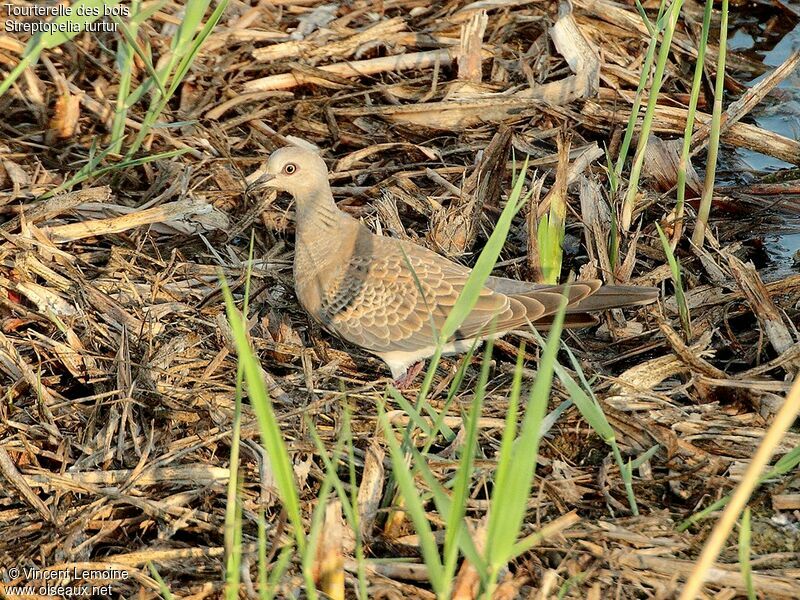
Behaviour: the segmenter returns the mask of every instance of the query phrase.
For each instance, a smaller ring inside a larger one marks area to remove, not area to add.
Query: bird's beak
[[[248,186],[248,191],[255,191],[263,188],[267,188],[272,187],[269,182],[275,178],[275,175],[267,173],[260,177]]]

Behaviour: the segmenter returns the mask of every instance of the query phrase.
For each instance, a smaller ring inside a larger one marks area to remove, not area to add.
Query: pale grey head
[[[254,187],[269,187],[290,193],[298,202],[329,189],[327,166],[321,157],[314,152],[295,146],[287,146],[277,150],[270,155],[267,165],[266,173],[255,182]]]

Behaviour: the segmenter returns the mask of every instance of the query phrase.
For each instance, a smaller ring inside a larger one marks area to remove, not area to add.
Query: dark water
[[[766,19],[762,16],[744,17],[739,15],[729,34],[728,51],[739,53],[770,67],[777,67],[800,47],[800,20],[785,13],[777,13]],[[760,127],[800,141],[800,68],[790,75],[758,106],[749,114],[749,120]],[[770,231],[766,231],[761,236],[770,258],[764,274],[770,280],[799,271],[795,263],[795,256],[800,250],[800,221],[785,217]],[[745,149],[737,149],[734,156],[727,159],[737,165],[740,180],[743,173],[745,180],[756,181],[779,171],[796,167],[781,160]],[[738,75],[737,80],[750,87],[765,77],[766,73],[749,81]],[[784,2],[791,9],[800,16],[800,2]],[[796,172],[790,179],[800,179],[800,172]]]
[[[795,71],[759,106],[751,114],[756,124],[761,127],[794,139],[800,139],[800,72]],[[782,33],[780,26],[764,31],[761,36],[753,34],[753,25],[747,24],[738,28],[729,39],[729,50],[742,53],[761,60],[767,66],[776,67],[783,63],[790,55],[800,47],[800,25],[796,25],[786,33]],[[739,149],[738,154],[754,172],[769,172],[794,166],[777,159],[744,149]],[[768,74],[764,74],[750,81],[742,82],[749,86],[756,84]],[[758,24],[757,28],[765,28],[768,24]],[[800,12],[800,2],[796,8]],[[792,18],[787,16],[787,22]]]

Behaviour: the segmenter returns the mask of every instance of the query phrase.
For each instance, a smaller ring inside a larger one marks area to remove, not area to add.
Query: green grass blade
[[[748,600],[757,600],[752,574],[752,567],[750,562],[751,548],[751,512],[749,507],[746,507],[742,514],[738,544],[738,555],[740,568],[747,590]]]
[[[706,169],[703,190],[695,227],[692,237],[692,243],[699,247],[703,245],[707,225],[712,203],[720,136],[722,107],[724,92],[726,54],[728,27],[728,0],[722,0],[718,60],[716,72],[714,99],[707,156]]]
[[[634,460],[632,461],[631,465],[631,469],[637,469],[653,457],[660,448],[660,444],[656,444],[650,448]]]
[[[259,590],[260,596],[260,600],[271,600],[276,597],[276,591],[281,579],[287,571],[291,563],[294,547],[290,544],[282,549],[277,559],[270,572],[265,591]]]
[[[562,246],[565,228],[565,221],[556,218],[551,214],[546,214],[541,217],[537,229],[537,240],[540,257],[540,267],[542,271],[543,283],[557,284],[561,271],[562,259]]]
[[[132,11],[132,15],[129,21],[133,25],[137,26],[141,24],[163,8],[167,4],[168,0],[160,0],[149,4],[138,11]]]
[[[617,464],[625,487],[630,509],[633,515],[637,517],[639,513],[633,489],[632,476],[632,466],[630,462],[625,463],[616,440],[616,434],[608,421],[602,408],[583,374],[582,368],[573,353],[567,349],[568,354],[574,368],[585,386],[585,391],[557,361],[554,367],[559,379],[569,392],[572,400],[585,420],[610,448]]]
[[[366,562],[358,502],[358,494],[359,490],[356,479],[356,459],[351,426],[351,410],[349,404],[346,400],[343,404],[344,408],[343,434],[346,441],[350,482],[350,500],[346,514],[352,514],[352,518],[347,518],[354,532],[356,545],[355,550],[359,598],[366,600],[368,596],[368,584],[366,570]],[[343,505],[348,504],[343,500]]]
[[[179,62],[168,93],[170,97],[174,94],[180,84],[183,80],[199,50],[204,42],[211,33],[221,18],[223,13],[227,7],[229,0],[220,0],[208,20],[194,39],[192,39],[187,52],[182,57]],[[207,4],[207,0],[199,0],[203,2]]]
[[[240,573],[242,553],[242,505],[238,494],[235,494],[232,502],[233,506],[231,510],[230,505],[226,507],[226,521],[228,512],[232,512],[234,516],[232,527],[232,537],[230,549],[226,561],[225,584],[225,596],[226,600],[237,600],[239,596],[240,586]]]
[[[518,353],[513,376],[508,408],[506,413],[505,426],[501,439],[501,443],[498,455],[498,463],[495,473],[495,482],[505,481],[509,479],[514,457],[513,447],[516,439],[517,431],[517,420],[521,390],[525,346],[523,342]]]
[[[425,418],[419,412],[416,407],[409,402],[395,387],[390,385],[387,389],[389,395],[408,415],[411,423],[421,431],[428,437],[433,436],[433,430]],[[438,411],[435,411],[435,416],[439,415]]]
[[[112,7],[118,5],[120,0],[78,0],[71,5],[72,10],[70,15],[61,15],[51,21],[53,28],[68,27],[69,31],[50,31],[37,33],[29,42],[26,52],[54,48],[72,39],[85,30],[87,26],[101,18],[104,14],[105,7]]]
[[[498,469],[494,488],[492,492],[486,543],[486,555],[492,579],[496,579],[499,571],[511,557],[520,532],[535,472],[540,436],[541,424],[547,409],[555,364],[565,314],[566,298],[562,298],[561,308],[556,315],[543,351],[536,379],[530,392],[519,436],[513,444],[500,444],[505,454],[498,459],[507,466],[503,470]],[[513,459],[515,465],[509,466]]]
[[[173,597],[168,587],[161,576],[157,569],[153,563],[148,561],[147,565],[152,577],[158,583],[159,589],[159,593],[164,600],[173,600]]]
[[[49,198],[60,193],[68,191],[74,186],[90,178],[96,178],[106,173],[113,171],[144,164],[160,160],[164,160],[183,155],[191,150],[187,148],[173,150],[134,159],[126,160],[104,167],[98,168],[99,163],[109,154],[112,153],[113,141],[112,146],[105,150],[97,154],[90,154],[89,161],[74,175],[70,179],[49,191],[39,196],[40,200]]]
[[[516,176],[507,202],[483,250],[479,256],[458,298],[443,324],[436,351],[432,357],[420,390],[419,398],[425,398],[432,384],[436,367],[441,357],[442,344],[451,338],[475,306],[486,281],[493,270],[508,235],[513,219],[527,200],[529,194],[522,195],[529,160],[527,156],[521,170]]]
[[[142,50],[137,42],[136,38],[137,26],[133,23],[137,23],[132,20],[130,26],[123,21],[118,17],[112,17],[129,48],[131,52],[137,55],[142,62],[149,76],[148,82],[151,82],[158,87],[161,94],[166,94],[166,90],[164,89],[153,65],[150,56]],[[118,97],[124,97],[121,89]]]
[[[6,93],[13,84],[22,74],[25,70],[37,61],[41,50],[37,50],[39,51],[27,53],[21,58],[19,62],[0,83],[0,97]]]
[[[666,0],[661,0],[655,27],[651,34],[641,71],[640,77],[623,140],[621,144],[614,172],[614,182],[618,182],[627,158],[641,106],[641,99],[648,81],[655,57],[655,51],[658,45],[658,37],[662,32],[665,22],[664,18],[666,6]],[[614,185],[614,193],[619,185]]]
[[[233,298],[224,276],[220,274],[227,315],[235,341],[239,358],[244,368],[245,379],[252,407],[256,415],[263,445],[269,455],[279,493],[290,522],[293,526],[296,544],[302,555],[306,546],[306,541],[300,507],[299,495],[295,482],[291,459],[285,445],[272,407],[272,403],[263,380],[259,364],[250,346],[242,317],[235,306]]]
[[[482,290],[495,265],[504,245],[514,217],[524,203],[525,198],[521,198],[528,162],[527,157],[521,171],[515,182],[506,206],[502,212],[489,239],[474,266],[459,297],[444,323],[441,337],[445,340],[449,339],[455,332],[475,306]]]
[[[656,34],[654,27],[647,15],[645,10],[643,6],[639,0],[635,0],[635,4],[638,11],[643,22],[646,27],[651,38]]]
[[[315,427],[311,421],[307,419],[306,424],[314,442],[319,456],[323,462],[326,473],[330,472],[335,474],[337,471],[334,461],[342,454],[346,440],[342,437],[338,440],[333,452],[334,460],[329,456],[324,443]],[[335,490],[342,504],[342,508],[346,518],[350,522],[351,526],[355,526],[357,521],[357,515],[353,510],[351,503],[351,499],[341,482],[340,478],[338,476],[331,478],[331,484]]]
[[[154,94],[147,112],[142,121],[142,125],[125,157],[130,157],[139,149],[165,107],[183,80],[204,41],[205,41],[219,21],[228,4],[228,0],[220,0],[208,20],[196,36],[194,34],[209,4],[209,0],[191,0],[186,6],[184,19],[178,32],[172,42],[173,52],[171,58],[165,66],[156,72],[156,80],[161,82],[160,88],[167,88],[166,94],[162,93]],[[169,86],[165,85],[168,79],[170,82]]]
[[[423,455],[429,451],[437,436],[441,433],[447,441],[452,441],[455,435],[451,428],[447,426],[444,420],[462,385],[466,372],[467,368],[471,361],[478,344],[476,339],[471,347],[461,359],[461,363],[450,385],[447,396],[440,411],[438,411],[438,415],[431,427],[432,435],[428,439],[423,447]]]
[[[260,600],[265,600],[269,599],[268,584],[267,545],[266,520],[263,510],[260,510],[258,514],[257,561],[258,559],[257,570],[257,588]]]
[[[87,25],[96,21],[104,14],[105,6],[112,7],[118,4],[120,0],[78,0],[71,4],[71,14],[58,16],[50,21],[51,27],[49,31],[38,32],[31,38],[26,47],[22,58],[18,64],[0,84],[0,97],[4,94],[25,69],[36,62],[41,54],[42,50],[54,48],[72,39],[85,30]]]
[[[417,449],[412,447],[410,451],[414,472],[417,476],[421,477],[431,492],[431,496],[438,512],[446,522],[450,517],[453,503],[451,498],[427,465],[425,458]],[[469,532],[466,527],[461,527],[458,535],[459,546],[464,555],[477,569],[480,574],[484,574],[486,570],[486,563],[480,555]]]
[[[317,598],[318,594],[311,577],[312,570],[317,558],[317,551],[331,490],[339,480],[335,467],[330,462],[326,464],[325,474],[317,498],[317,503],[312,515],[310,531],[307,537],[307,545],[301,554],[302,569],[306,583],[306,592],[310,598]]]
[[[389,450],[395,479],[405,502],[405,509],[408,513],[415,527],[424,561],[428,569],[431,585],[439,597],[447,597],[451,582],[446,580],[436,541],[429,522],[410,468],[406,461],[406,456],[401,449],[396,437],[396,432],[389,422],[383,404],[378,403],[379,421],[384,433]]]
[[[678,307],[680,320],[684,335],[687,341],[692,339],[692,332],[690,312],[686,298],[683,289],[681,268],[667,239],[660,226],[656,222],[656,228],[669,264],[675,290],[676,302]]]
[[[483,358],[479,382],[466,421],[466,433],[461,451],[460,462],[456,474],[452,491],[452,508],[446,522],[444,548],[444,555],[445,575],[451,578],[455,576],[456,562],[458,555],[458,540],[461,530],[465,527],[464,523],[474,467],[475,454],[478,446],[478,420],[481,416],[491,362],[491,357],[493,346],[491,338],[487,343]]]
[[[183,15],[180,25],[176,34],[172,40],[171,46],[174,52],[179,55],[185,54],[190,43],[201,22],[210,3],[210,0],[189,0],[184,4]]]
[[[638,193],[638,183],[643,165],[646,147],[651,129],[658,97],[662,84],[667,61],[670,52],[672,39],[675,31],[683,0],[674,0],[668,11],[662,40],[658,55],[655,72],[649,93],[648,102],[642,124],[636,151],[630,173],[628,188],[625,195],[620,223],[624,231],[630,230],[636,197]]]
[[[244,376],[244,369],[241,361],[237,365],[237,370],[234,400],[234,412],[231,437],[231,446],[229,466],[230,477],[228,481],[224,527],[224,535],[226,555],[229,563],[236,554],[235,564],[231,563],[230,567],[235,569],[235,574],[225,573],[229,577],[236,577],[235,583],[230,581],[229,589],[235,589],[238,596],[238,569],[241,556],[241,503],[239,499],[239,480],[242,388]],[[254,249],[254,235],[251,236],[248,260],[245,276],[245,287],[243,305],[243,314],[248,314],[250,287],[252,276],[252,261]]]
[[[235,527],[237,519],[237,499],[239,480],[239,465],[241,410],[242,385],[244,376],[243,368],[241,362],[237,367],[236,383],[234,401],[234,410],[229,467],[230,474],[227,489],[227,499],[224,524],[224,535],[226,556],[230,556],[233,552],[235,533]]]
[[[677,182],[677,200],[675,210],[675,218],[676,224],[672,247],[675,247],[683,229],[683,224],[686,184],[686,175],[689,162],[689,156],[697,106],[702,85],[702,78],[713,7],[713,0],[706,0],[697,57],[691,90],[681,156],[679,160]]]
[[[118,44],[116,60],[117,67],[119,74],[119,80],[115,105],[115,110],[111,130],[111,138],[116,141],[109,148],[112,153],[119,154],[121,151],[125,128],[128,108],[125,101],[130,89],[132,73],[133,57],[134,53],[131,44],[124,40],[119,40]]]

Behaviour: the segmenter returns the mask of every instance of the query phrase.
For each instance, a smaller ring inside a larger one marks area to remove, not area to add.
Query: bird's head
[[[288,192],[296,199],[300,200],[320,190],[324,190],[328,185],[328,169],[322,158],[312,151],[294,146],[287,146],[277,150],[270,155],[265,173],[252,186],[258,188],[266,187]]]

